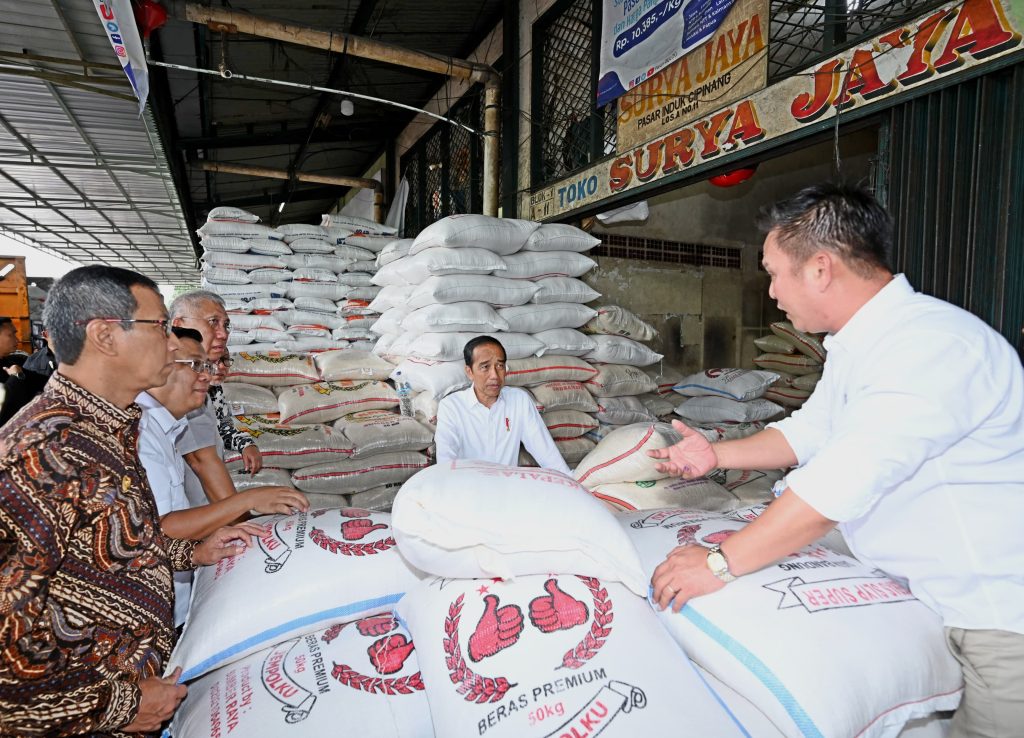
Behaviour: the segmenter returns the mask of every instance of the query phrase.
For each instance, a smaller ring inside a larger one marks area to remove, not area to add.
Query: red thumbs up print
[[[370,511],[362,508],[343,508],[339,511],[342,516],[350,518],[365,518],[370,516]]]
[[[365,519],[356,519],[344,522],[341,526],[341,530],[343,538],[348,541],[360,540],[374,531],[387,528],[387,525],[381,523],[373,524],[371,520]]]
[[[485,610],[468,642],[468,652],[471,661],[477,662],[498,652],[516,643],[523,628],[524,621],[521,609],[517,605],[498,606],[499,599],[496,595],[490,594],[484,597]]]
[[[551,633],[557,630],[567,630],[587,622],[589,613],[586,605],[559,589],[556,579],[552,578],[546,581],[544,588],[548,595],[539,596],[531,601],[529,607],[529,617],[534,626],[539,630],[545,633]]]
[[[369,646],[367,650],[370,662],[379,674],[384,675],[394,674],[402,669],[407,659],[414,649],[414,644],[403,634],[399,633],[381,638]]]
[[[393,615],[380,615],[371,617],[364,618],[356,622],[356,626],[359,633],[364,636],[378,636],[383,635],[397,628],[397,621]]]

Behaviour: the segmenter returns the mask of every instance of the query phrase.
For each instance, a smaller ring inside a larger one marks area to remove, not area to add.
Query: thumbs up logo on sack
[[[386,529],[387,525],[382,523],[374,524],[370,519],[359,519],[349,520],[341,524],[341,530],[343,538],[348,541],[353,541],[360,540],[366,536],[377,530]]]
[[[517,642],[524,626],[524,619],[521,610],[516,604],[498,607],[499,597],[490,593],[484,598],[485,610],[468,642],[468,653],[471,661],[478,662],[484,658],[492,656]]]
[[[562,591],[559,587],[556,579],[552,578],[545,582],[544,589],[548,594],[534,598],[529,604],[529,614],[530,620],[537,629],[544,633],[550,633],[560,630],[567,630],[587,622],[589,614],[586,604]]]
[[[414,649],[414,644],[403,634],[399,633],[381,638],[374,642],[367,650],[370,661],[376,671],[382,675],[389,675],[399,672],[404,666],[407,659]]]

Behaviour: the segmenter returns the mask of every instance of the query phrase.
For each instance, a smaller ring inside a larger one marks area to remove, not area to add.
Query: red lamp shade
[[[714,185],[720,187],[730,187],[741,183],[753,176],[757,168],[755,164],[755,166],[739,168],[730,172],[713,176],[709,178],[709,182]]]
[[[158,29],[166,23],[167,19],[167,10],[160,4],[154,0],[135,0],[133,9],[137,26],[144,39],[148,39],[153,31]]]

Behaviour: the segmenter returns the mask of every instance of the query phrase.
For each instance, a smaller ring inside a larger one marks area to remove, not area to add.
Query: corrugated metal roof
[[[84,78],[82,65],[44,61],[34,57],[44,56],[107,66],[116,62],[91,0],[0,0],[5,23],[0,26],[0,193],[0,229],[47,252],[84,263],[103,263],[135,269],[161,283],[176,284],[198,280],[194,250],[155,121],[148,107],[140,118],[136,102],[67,85],[89,84],[123,96],[131,96],[131,88],[121,70],[95,66]]]

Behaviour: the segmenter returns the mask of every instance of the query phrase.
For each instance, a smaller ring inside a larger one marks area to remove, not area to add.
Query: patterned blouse
[[[229,411],[225,402],[223,388],[219,385],[210,385],[208,393],[215,411],[218,423],[218,430],[226,448],[241,452],[247,447],[255,443],[255,439],[247,433],[237,430],[234,424],[234,417]]]
[[[55,372],[42,394],[0,432],[0,736],[59,735],[125,736],[118,729],[135,720],[140,694],[136,682],[151,676],[160,676],[174,644],[172,571],[191,569],[195,542],[167,538],[160,529],[153,495],[137,454],[140,408],[134,404],[124,411]]]

